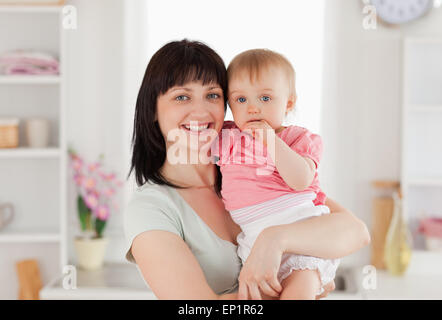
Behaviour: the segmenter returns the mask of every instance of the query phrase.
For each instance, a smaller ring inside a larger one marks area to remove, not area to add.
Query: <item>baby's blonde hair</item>
[[[244,71],[248,73],[250,77],[250,81],[259,80],[262,70],[265,69],[269,70],[272,67],[280,67],[286,74],[288,82],[290,94],[296,97],[295,81],[296,73],[290,62],[283,55],[267,49],[252,49],[243,52],[234,57],[234,58],[230,63],[227,69],[228,82],[235,76]]]

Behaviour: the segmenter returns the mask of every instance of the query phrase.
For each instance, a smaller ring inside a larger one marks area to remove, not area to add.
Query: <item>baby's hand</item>
[[[253,121],[249,122],[243,127],[243,131],[250,134],[256,139],[262,143],[266,146],[267,146],[268,139],[274,139],[275,137],[275,130],[269,125],[267,121],[263,120],[256,120],[258,121]]]

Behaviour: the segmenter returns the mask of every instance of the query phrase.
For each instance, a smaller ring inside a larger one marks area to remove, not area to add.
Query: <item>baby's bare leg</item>
[[[319,275],[317,270],[311,270],[308,269],[304,270],[294,270],[288,277],[283,280],[281,284],[283,289],[280,296],[280,300],[315,300],[316,295],[321,285]]]

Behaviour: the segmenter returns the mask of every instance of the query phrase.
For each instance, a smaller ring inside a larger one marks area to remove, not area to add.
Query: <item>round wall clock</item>
[[[429,11],[430,11],[433,6],[433,0],[370,0],[370,4],[372,4],[376,9],[376,15],[386,22],[392,24],[401,24],[415,20],[419,18]]]

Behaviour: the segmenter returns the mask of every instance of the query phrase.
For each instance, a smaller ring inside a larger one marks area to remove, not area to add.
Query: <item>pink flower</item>
[[[105,196],[109,198],[113,196],[115,194],[115,190],[112,188],[109,188],[105,189],[103,193],[104,193]]]
[[[100,163],[96,162],[88,165],[88,169],[91,173],[92,172],[96,171],[100,165]]]
[[[94,211],[95,216],[99,219],[103,221],[107,220],[109,216],[110,211],[108,207],[105,205],[99,205]]]
[[[98,203],[98,197],[96,193],[88,193],[85,198],[84,200],[86,204],[91,210],[95,210],[96,207],[97,209]]]
[[[105,174],[107,173],[102,173],[101,177],[106,181],[111,181],[116,178],[116,177],[115,173]]]
[[[74,177],[75,184],[79,187],[83,185],[83,182],[84,176],[83,176],[80,174],[75,174]]]
[[[83,163],[83,161],[79,158],[74,158],[73,163],[72,161],[72,166],[75,171],[80,171],[82,167]]]
[[[89,190],[93,189],[96,185],[96,181],[95,179],[91,177],[86,177],[88,178],[83,179],[83,186],[88,190]]]

